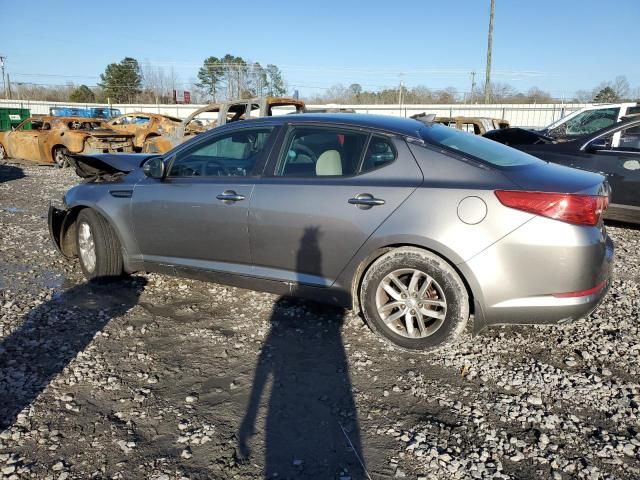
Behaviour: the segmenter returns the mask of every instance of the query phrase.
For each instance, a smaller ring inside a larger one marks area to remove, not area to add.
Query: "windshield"
[[[620,108],[608,108],[582,112],[566,122],[566,130],[565,134],[569,136],[577,136],[590,134],[612,125],[616,123],[619,115]]]
[[[455,151],[480,160],[493,166],[500,167],[512,167],[543,163],[540,159],[515,149],[477,135],[468,133],[449,127],[437,124],[425,125],[421,132],[424,140],[428,143],[444,147],[449,150]]]

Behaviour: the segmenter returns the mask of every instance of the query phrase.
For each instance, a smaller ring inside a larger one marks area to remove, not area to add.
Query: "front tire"
[[[82,209],[78,215],[76,222],[76,244],[80,265],[84,275],[88,279],[104,279],[118,277],[123,274],[123,263],[120,243],[114,230],[100,214],[90,209]]]
[[[6,151],[3,145],[1,143],[0,145],[0,161],[3,161],[8,158],[7,155]]]
[[[361,308],[368,325],[386,341],[403,349],[428,351],[452,342],[458,337],[465,328],[469,315],[469,299],[465,285],[456,271],[442,258],[428,251],[413,247],[403,247],[389,251],[377,259],[368,269],[364,275],[360,292]]]

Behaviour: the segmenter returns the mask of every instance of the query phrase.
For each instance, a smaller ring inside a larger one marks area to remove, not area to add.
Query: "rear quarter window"
[[[525,166],[544,162],[537,158],[515,149],[481,136],[442,126],[438,124],[424,125],[421,131],[423,140],[429,144],[442,147],[446,150],[472,158],[495,167],[502,168]]]

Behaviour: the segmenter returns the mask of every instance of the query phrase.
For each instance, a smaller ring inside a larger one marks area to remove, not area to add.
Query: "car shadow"
[[[606,227],[607,226],[625,229],[634,230],[640,230],[640,224],[636,223],[626,222],[614,220],[610,220],[609,219],[605,220],[605,222]]]
[[[7,181],[17,180],[25,177],[23,170],[19,167],[12,165],[4,164],[0,164],[0,183],[9,182]]]
[[[97,283],[91,282],[73,287],[32,309],[25,315],[17,329],[0,341],[0,430],[13,425],[20,413],[31,405],[52,380],[57,375],[81,352],[85,349],[97,333],[105,327],[111,319],[122,315],[137,304],[146,282],[142,277],[123,280]]]
[[[355,479],[366,478],[358,418],[341,331],[345,316],[344,310],[303,301],[290,297],[281,297],[274,304],[270,319],[270,329],[264,341],[257,361],[247,410],[239,429],[237,453],[240,460],[258,462],[257,458],[252,458],[250,444],[257,444],[260,438],[250,439],[257,432],[264,440],[264,478],[348,478]],[[318,244],[320,230],[310,226],[303,234],[297,254],[297,273],[320,272],[321,254]],[[265,432],[258,431],[263,423]]]

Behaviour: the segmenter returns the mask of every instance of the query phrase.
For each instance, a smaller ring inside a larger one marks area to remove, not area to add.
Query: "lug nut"
[[[407,295],[406,294],[402,294],[401,297],[402,299],[406,299],[407,297]]]
[[[412,309],[410,312],[411,315],[415,315],[415,310]]]

